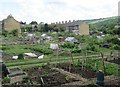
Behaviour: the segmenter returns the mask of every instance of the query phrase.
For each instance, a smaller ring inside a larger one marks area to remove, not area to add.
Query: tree
[[[120,50],[120,45],[117,45],[117,44],[113,46],[113,49],[118,50]]]
[[[89,25],[90,31],[99,30],[101,29],[94,24],[91,24]]]
[[[25,32],[26,28],[24,27],[22,27],[21,30],[21,32]]]
[[[55,26],[54,29],[55,32],[58,32],[59,31],[59,27],[57,26]]]
[[[26,31],[28,32],[32,32],[32,27],[26,27]]]
[[[118,37],[114,36],[111,35],[110,37],[110,35],[106,37],[105,40],[106,41],[109,43],[116,44],[120,45],[120,39],[119,41]]]
[[[38,25],[38,31],[42,32],[43,31],[44,23],[42,22],[41,21]]]
[[[49,27],[50,32],[51,31],[60,32],[64,32],[65,31],[65,27],[63,25],[57,24],[50,24]]]
[[[48,24],[46,22],[44,25],[43,32],[48,32],[49,28]]]
[[[62,25],[57,25],[59,28],[59,32],[64,32],[65,31],[65,27]]]
[[[120,26],[118,26],[113,29],[113,34],[115,34],[120,35]]]
[[[29,24],[33,25],[31,24],[35,25],[33,24],[39,24],[35,21],[33,21]]]

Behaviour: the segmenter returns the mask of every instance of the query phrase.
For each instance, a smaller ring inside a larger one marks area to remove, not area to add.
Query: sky
[[[37,21],[38,23],[42,22],[47,23],[59,22],[60,21],[78,20],[95,19],[109,17],[113,16],[117,16],[118,14],[118,4],[119,0],[0,0],[0,20],[7,18],[7,16],[11,14],[17,21],[21,21],[29,23],[32,21]]]

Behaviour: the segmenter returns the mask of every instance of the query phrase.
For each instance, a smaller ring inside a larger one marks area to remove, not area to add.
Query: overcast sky
[[[74,20],[94,19],[99,18],[115,16],[119,15],[118,14],[118,4],[119,0],[0,0],[0,20],[4,19],[10,14],[14,15],[13,16],[16,20],[25,22],[30,23],[32,21],[37,21],[38,23],[42,22],[47,23],[63,21]]]

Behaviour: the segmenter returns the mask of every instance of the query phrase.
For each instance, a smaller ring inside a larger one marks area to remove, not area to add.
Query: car
[[[108,44],[102,44],[100,45],[99,46],[99,47],[108,48],[110,48],[112,46]]]
[[[80,44],[80,42],[74,42],[74,44]]]

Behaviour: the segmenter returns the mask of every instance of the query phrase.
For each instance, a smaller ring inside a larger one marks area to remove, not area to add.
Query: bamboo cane
[[[101,51],[102,62],[104,73],[105,74],[106,74],[106,70],[104,60],[104,56],[102,52]]]

